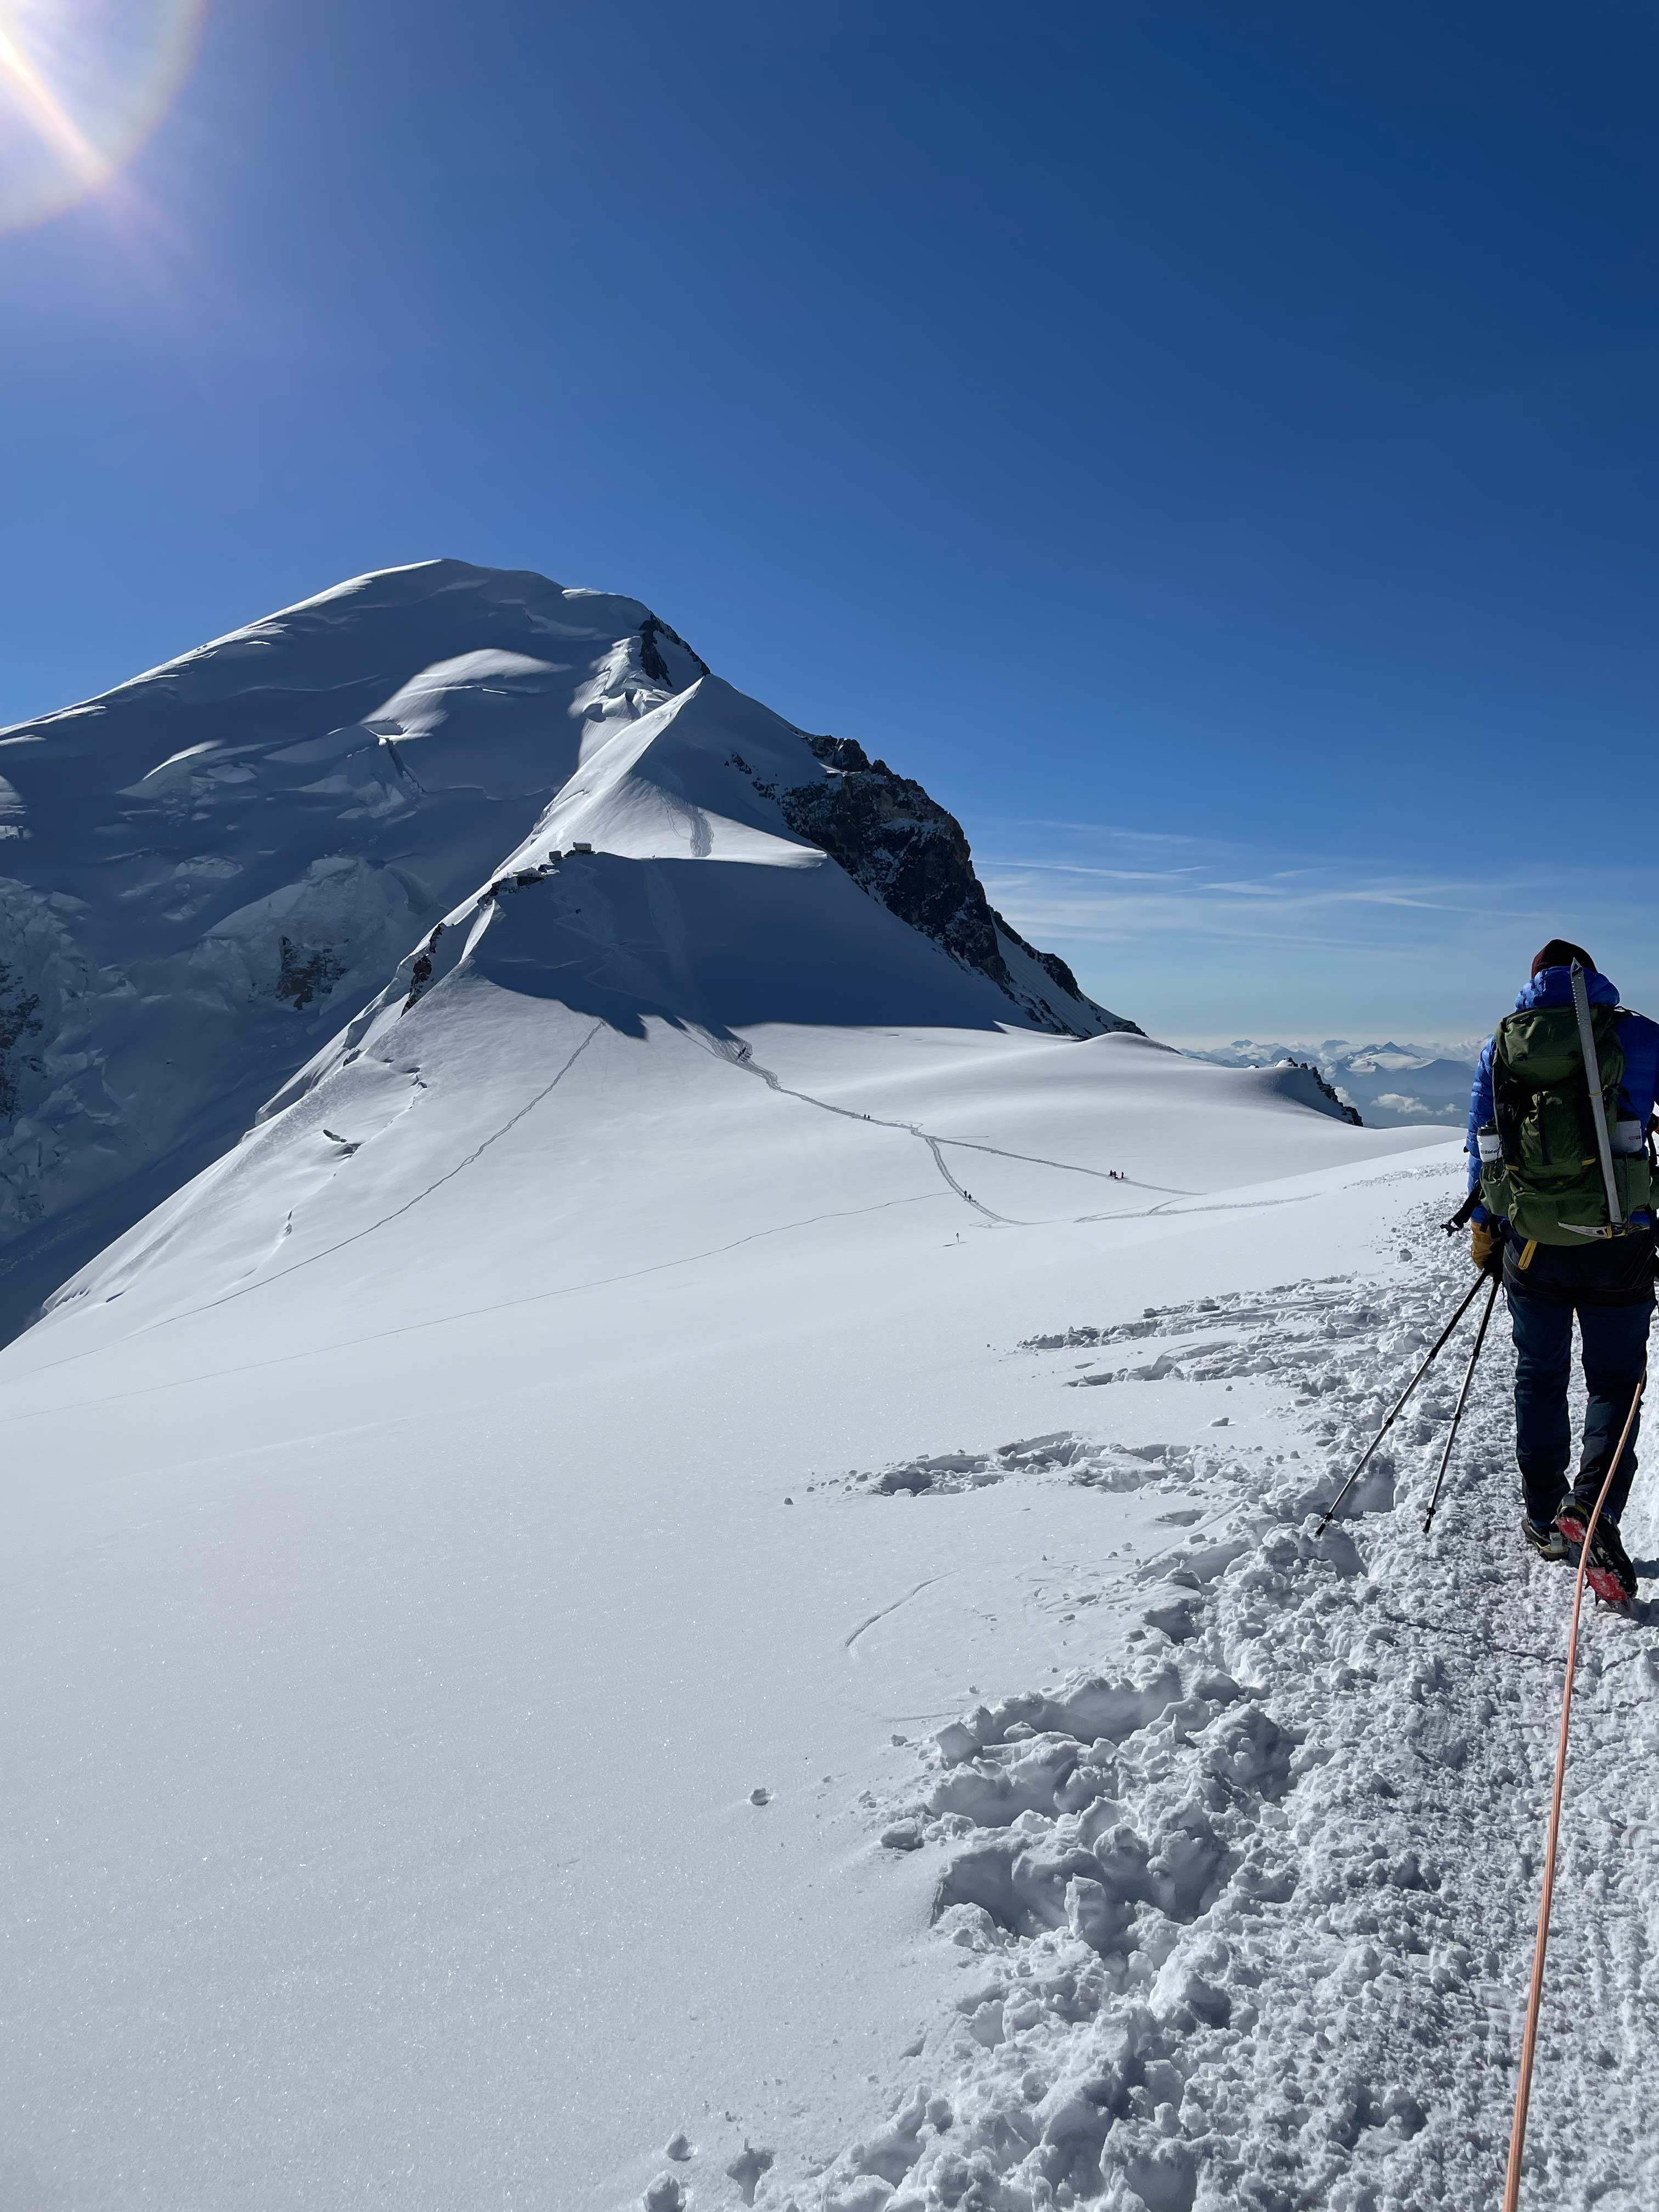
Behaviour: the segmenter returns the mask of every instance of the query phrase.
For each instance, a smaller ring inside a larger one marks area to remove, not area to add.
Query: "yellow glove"
[[[1501,1272],[1504,1245],[1504,1237],[1498,1224],[1494,1221],[1472,1223],[1470,1232],[1470,1255],[1473,1262],[1481,1273],[1494,1275]]]

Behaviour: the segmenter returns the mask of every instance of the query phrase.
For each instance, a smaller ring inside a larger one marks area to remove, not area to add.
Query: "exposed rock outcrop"
[[[1304,1061],[1292,1058],[1288,1064],[1307,1073],[1334,1115],[1357,1127],[1364,1127],[1362,1117],[1357,1108],[1343,1100],[1337,1090],[1327,1080],[1312,1061]]]
[[[827,780],[774,794],[791,828],[821,848],[872,896],[967,966],[985,974],[1043,1026],[1085,1036],[1118,1029],[1140,1034],[1138,1025],[1098,1006],[1081,992],[1067,963],[1032,946],[990,906],[973,866],[969,842],[958,822],[916,782],[869,758],[855,740],[803,733],[816,757],[832,772]],[[1054,990],[1036,994],[1015,975],[1006,949],[1014,946],[1040,969]]]

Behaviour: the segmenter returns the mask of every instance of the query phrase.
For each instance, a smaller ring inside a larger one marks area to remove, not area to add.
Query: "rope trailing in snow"
[[[1645,1363],[1626,1419],[1585,1530],[1575,1583],[1540,1909],[1502,2212],[1517,2212],[1522,2158],[1540,2009],[1561,1815],[1571,1704],[1586,1565],[1603,1504],[1630,1437],[1649,1375]]]

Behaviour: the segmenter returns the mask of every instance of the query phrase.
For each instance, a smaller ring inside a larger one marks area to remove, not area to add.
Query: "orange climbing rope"
[[[1624,1426],[1585,1531],[1575,1584],[1539,1916],[1502,2212],[1517,2212],[1527,2122],[1539,2024],[1554,1880],[1585,1570],[1595,1528],[1615,1472],[1620,1463],[1633,1426],[1647,1378],[1645,1364]]]

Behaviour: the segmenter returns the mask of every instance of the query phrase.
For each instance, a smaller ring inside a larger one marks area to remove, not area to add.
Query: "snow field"
[[[740,2203],[744,2143],[770,2154],[755,2202],[778,2207],[878,2124],[899,2053],[948,2015],[959,1951],[930,1929],[935,1855],[880,1844],[907,1807],[916,1742],[986,1695],[1132,1659],[1153,1591],[1133,1583],[1084,1604],[1101,1560],[1121,1571],[1170,1545],[1164,1515],[1198,1507],[1183,1468],[1142,1449],[1185,1445],[1152,1382],[1072,1390],[1063,1358],[1014,1349],[1025,1338],[1357,1257],[1404,1135],[1371,1136],[1233,1083],[1236,1171],[1279,1181],[1105,1220],[1090,1181],[1078,1218],[1005,1227],[960,1197],[922,1135],[774,1090],[714,1039],[653,1023],[639,1036],[463,975],[444,982],[87,1272],[83,1290],[0,1358],[12,1525],[3,1621],[11,2008],[5,2065],[27,2199],[220,2206],[637,2205],[678,2131],[697,2148],[673,2172],[697,2207]],[[868,1496],[847,1476],[957,1449],[997,1461],[1002,1480],[939,1496]],[[904,1052],[946,1067],[1030,1039],[846,1035],[847,1095]],[[1265,1442],[1261,1378],[1196,1385],[1208,1419],[1231,1409],[1242,1448]],[[1111,1147],[1115,1061],[1067,1112],[1085,1167]],[[1029,1144],[1011,1102],[976,1137],[1066,1161],[1054,1120]],[[1152,1053],[1171,1101],[1192,1064]],[[1029,1065],[1037,1107],[1064,1042]],[[787,1066],[787,1034],[734,1040]],[[1327,1164],[1288,1182],[1307,1130]],[[1062,1431],[1086,1448],[1073,1468],[1046,1458]]]
[[[1214,1296],[1117,1328],[1082,1327],[1043,1341],[1045,1355],[1130,1344],[1157,1357],[1114,1371],[1122,1393],[1233,1376],[1272,1378],[1280,1449],[1238,1455],[1222,1440],[1171,1448],[1200,1508],[1184,1544],[1112,1577],[1073,1571],[1068,1601],[1121,1608],[1125,1580],[1143,1585],[1141,1655],[1112,1671],[982,1703],[937,1733],[908,1793],[887,1806],[884,1841],[936,1865],[938,1929],[961,1953],[956,2015],[907,2066],[888,2120],[781,2203],[839,2212],[1103,2205],[1111,2212],[1497,2206],[1502,2192],[1562,1673],[1571,1572],[1523,1554],[1516,1531],[1508,1344],[1490,1340],[1431,1540],[1419,1524],[1474,1322],[1455,1339],[1324,1538],[1314,1521],[1468,1283],[1461,1247],[1447,1251],[1431,1206],[1407,1217],[1411,1275],[1293,1284],[1270,1297]],[[1659,1650],[1653,1602],[1592,1621],[1582,1673],[1523,2203],[1646,2206],[1659,2183],[1650,2067],[1659,1998],[1643,1984],[1655,1923],[1644,1876]],[[1650,1546],[1655,1515],[1638,1483],[1632,1540]],[[942,1468],[926,1488],[987,1474]]]
[[[1308,1071],[1203,1065],[1130,1033],[990,915],[957,827],[919,789],[732,691],[641,605],[442,562],[364,577],[0,741],[1,1328],[60,1283],[46,1317],[0,1354],[9,1544],[0,1554],[1,2202],[260,2212],[994,2212],[1342,2211],[1496,2203],[1566,1591],[1516,1545],[1497,1346],[1432,1547],[1416,1536],[1419,1496],[1455,1386],[1455,1350],[1328,1535],[1312,1517],[1454,1297],[1459,1267],[1431,1231],[1462,1178],[1454,1146],[1333,1119]],[[1534,2138],[1534,2187],[1553,2204],[1651,2203],[1643,1848],[1650,1621],[1595,1623]]]

